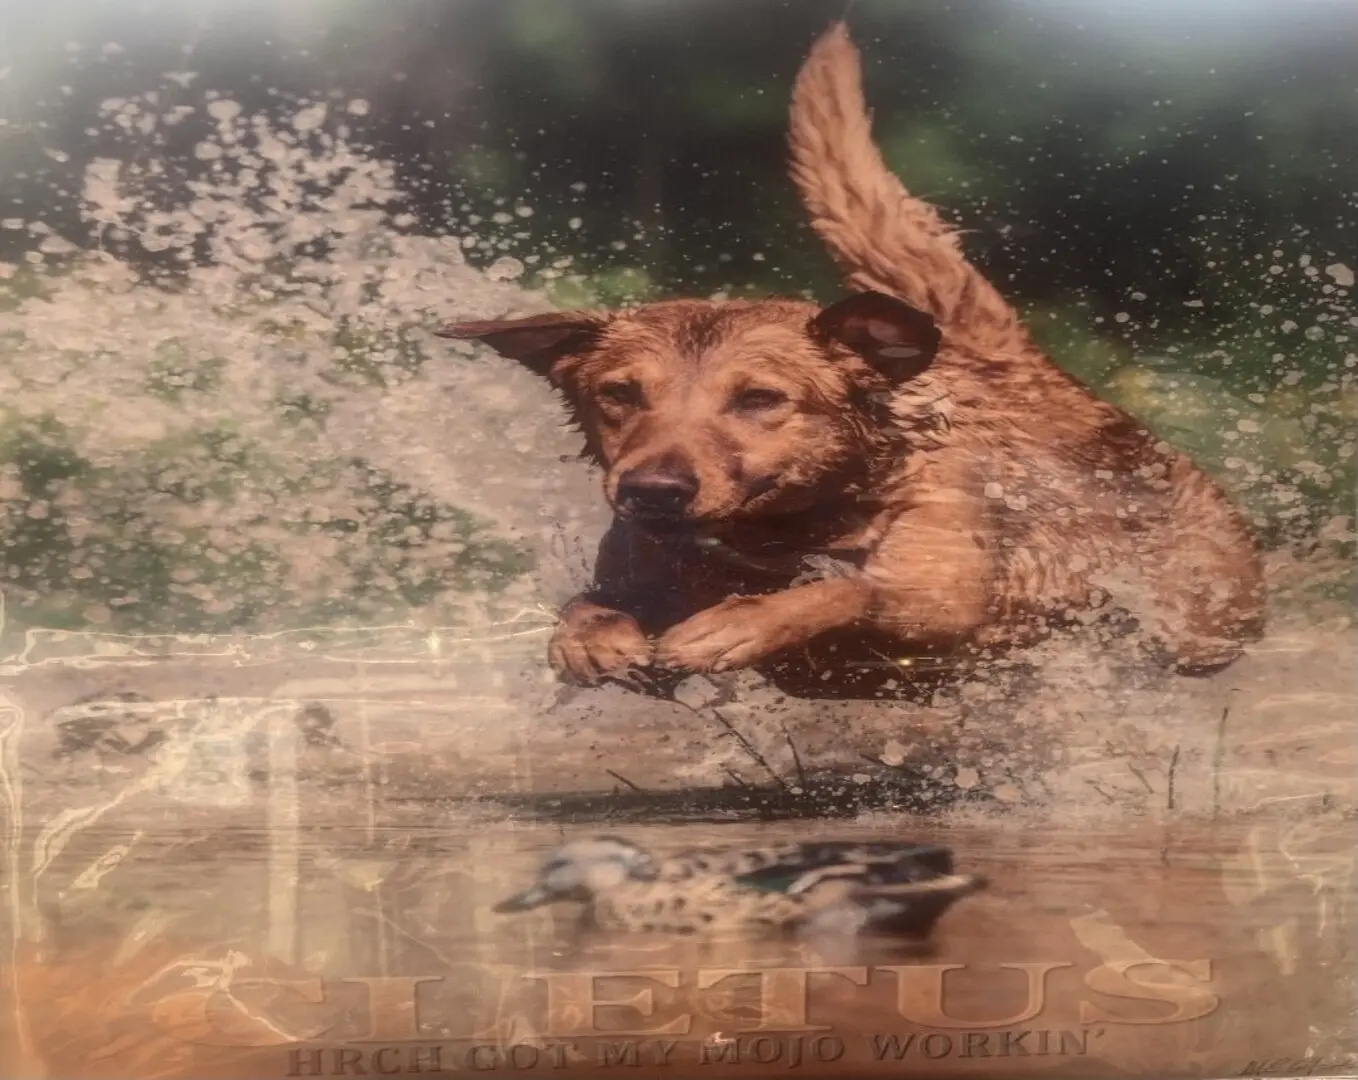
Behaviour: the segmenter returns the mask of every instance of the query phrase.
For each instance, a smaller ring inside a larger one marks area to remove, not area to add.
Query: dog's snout
[[[697,478],[687,471],[673,470],[631,469],[619,478],[617,495],[621,510],[640,517],[675,518],[682,516],[699,489]]]

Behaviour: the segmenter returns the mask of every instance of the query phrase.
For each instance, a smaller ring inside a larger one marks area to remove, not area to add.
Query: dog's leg
[[[651,646],[638,623],[630,615],[596,603],[586,595],[570,602],[562,612],[559,623],[549,644],[549,662],[562,681],[583,685],[591,685],[609,678],[626,678],[628,674],[649,665],[652,658]]]
[[[755,665],[786,649],[805,646],[825,632],[857,625],[887,633],[905,648],[948,652],[973,641],[986,623],[985,578],[972,572],[969,563],[956,562],[936,565],[932,574],[922,570],[885,579],[870,576],[822,581],[763,596],[732,597],[689,618],[664,634],[655,645],[655,662],[661,666],[684,671],[715,672]],[[992,632],[990,644],[999,644],[1005,634]]]
[[[1185,531],[1176,535],[1174,546],[1151,571],[1151,585],[1156,598],[1157,624],[1152,628],[1167,650],[1171,664],[1182,674],[1206,674],[1229,665],[1243,653],[1243,645],[1261,637],[1263,620],[1260,582],[1254,573],[1253,553],[1236,545],[1220,543],[1212,537]]]
[[[1245,523],[1206,476],[1182,458],[1174,464],[1171,476],[1175,493],[1173,522],[1152,536],[1143,569],[1152,594],[1154,614],[1150,628],[1168,653],[1168,661],[1182,674],[1205,674],[1229,665],[1243,653],[1243,645],[1262,637],[1265,613],[1262,566]]]
[[[665,551],[624,524],[615,522],[602,538],[597,554],[592,588],[569,602],[562,611],[548,650],[550,664],[561,680],[578,685],[591,685],[610,679],[636,683],[639,671],[652,665],[652,646],[642,625],[663,614],[667,580],[673,573],[672,561]]]
[[[784,649],[805,644],[826,631],[865,621],[870,617],[873,592],[872,583],[861,579],[834,579],[820,581],[764,596],[733,597],[702,611],[667,631],[655,646],[655,662],[662,667],[686,671],[715,672],[748,667]]]
[[[993,592],[997,581],[996,540],[987,533],[992,527],[984,507],[972,492],[976,484],[957,471],[950,475],[940,470],[929,478],[934,482],[916,498],[916,505],[889,530],[866,568],[876,585],[873,609],[873,625],[911,649],[948,653],[971,642],[982,629],[994,621]]]

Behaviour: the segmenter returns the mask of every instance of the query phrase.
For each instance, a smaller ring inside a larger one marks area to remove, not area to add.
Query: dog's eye
[[[637,406],[642,403],[643,397],[639,385],[631,381],[611,381],[600,384],[597,390],[599,397],[614,404],[628,406]]]
[[[782,391],[769,388],[748,388],[736,394],[732,401],[733,407],[741,411],[764,411],[776,408],[788,401],[788,396]]]

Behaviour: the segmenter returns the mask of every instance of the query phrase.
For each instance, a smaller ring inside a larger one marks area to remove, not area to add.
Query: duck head
[[[561,901],[587,902],[599,893],[615,887],[630,878],[646,877],[651,867],[650,855],[635,845],[619,838],[603,836],[569,843],[559,849],[539,867],[536,881],[531,887],[496,904],[492,911],[501,914],[519,912]]]

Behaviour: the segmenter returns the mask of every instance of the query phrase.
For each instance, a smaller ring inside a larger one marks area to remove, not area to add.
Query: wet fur
[[[871,139],[856,50],[840,24],[817,42],[797,81],[791,116],[792,174],[815,228],[859,292],[826,309],[796,300],[662,302],[623,312],[572,312],[444,327],[444,336],[480,340],[552,381],[585,436],[586,452],[605,472],[605,493],[618,514],[599,551],[595,587],[566,606],[549,649],[552,666],[566,680],[587,683],[640,671],[705,672],[755,666],[804,688],[848,677],[857,662],[909,654],[971,655],[1033,644],[1062,622],[1087,619],[1093,611],[1133,610],[1178,671],[1207,671],[1231,663],[1263,627],[1261,573],[1252,537],[1222,492],[1187,459],[1063,372],[1033,345],[1014,311],[963,256],[955,234],[888,171]],[[628,478],[644,480],[647,500],[669,483],[689,499],[678,520],[642,520],[629,502]],[[829,554],[838,571],[808,574],[808,557]]]

